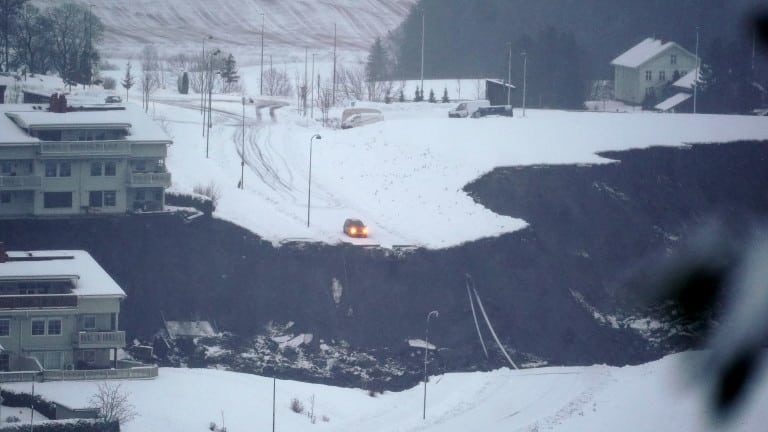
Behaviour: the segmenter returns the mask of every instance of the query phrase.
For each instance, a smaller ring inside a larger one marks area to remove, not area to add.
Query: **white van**
[[[450,110],[448,114],[450,118],[465,118],[470,116],[476,112],[480,107],[485,107],[490,106],[489,100],[477,100],[471,101],[463,102],[457,105],[454,109]]]

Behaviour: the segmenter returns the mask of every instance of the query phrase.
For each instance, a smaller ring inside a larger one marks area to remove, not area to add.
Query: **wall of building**
[[[639,103],[638,97],[639,91],[638,79],[639,79],[637,70],[621,66],[616,66],[614,72],[615,72],[614,81],[615,85],[614,94],[615,99],[630,103]]]
[[[696,68],[696,57],[679,47],[673,46],[636,69],[619,66],[614,67],[615,91],[615,99],[634,104],[641,104],[648,89],[652,88],[659,98],[659,91],[666,83],[673,82],[675,71],[681,76]],[[672,56],[676,57],[676,63],[672,63]],[[650,79],[647,79],[646,72],[650,72]]]

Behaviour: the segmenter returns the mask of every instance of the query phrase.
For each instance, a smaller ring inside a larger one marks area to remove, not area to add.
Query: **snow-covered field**
[[[611,162],[595,154],[600,151],[753,139],[768,139],[768,117],[675,114],[570,112],[528,109],[524,118],[517,109],[513,118],[449,119],[446,114],[452,104],[409,103],[399,104],[356,104],[382,109],[384,122],[347,130],[324,128],[320,122],[298,116],[294,107],[276,109],[276,119],[271,119],[267,109],[257,110],[253,104],[245,106],[246,122],[244,191],[238,189],[242,140],[242,105],[239,97],[214,97],[214,125],[209,140],[209,158],[205,157],[206,148],[198,97],[157,94],[151,112],[166,125],[174,140],[167,163],[173,175],[173,190],[189,192],[197,185],[216,184],[221,193],[216,216],[236,223],[277,244],[284,240],[297,238],[332,243],[347,241],[360,244],[405,245],[444,248],[485,237],[502,235],[527,226],[525,221],[494,213],[475,202],[461,188],[496,167],[547,164],[590,164]],[[345,218],[360,217],[370,228],[370,239],[352,240],[340,232]],[[323,138],[312,141],[311,199],[308,225],[309,162],[311,137],[318,133]],[[330,116],[340,118],[340,109],[335,109]]]
[[[475,430],[489,432],[536,431],[636,431],[672,432],[709,430],[712,426],[709,405],[690,370],[703,353],[683,353],[644,365],[620,368],[604,366],[529,369],[516,371],[503,369],[487,373],[460,373],[431,377],[427,391],[426,420],[422,420],[423,386],[400,392],[387,392],[373,397],[363,390],[332,387],[280,380],[276,382],[276,431],[411,431],[460,432]],[[211,422],[226,426],[228,431],[272,430],[272,382],[271,378],[214,370],[162,368],[156,381],[120,381],[122,389],[130,393],[129,400],[139,415],[121,429],[127,432],[161,431],[172,432],[205,431]],[[733,413],[733,421],[724,425],[728,431],[762,431],[768,419],[768,377],[764,366],[760,377],[743,410]],[[44,397],[74,407],[86,407],[98,382],[47,382],[36,384],[35,391]],[[314,425],[307,415],[294,413],[289,406],[294,398],[302,402],[308,412],[314,397]],[[3,385],[14,390],[31,391],[30,383]]]

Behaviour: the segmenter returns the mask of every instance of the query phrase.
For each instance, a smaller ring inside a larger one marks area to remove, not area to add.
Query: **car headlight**
[[[351,227],[350,229],[350,233],[352,234],[356,234],[357,232],[357,228],[355,227]]]

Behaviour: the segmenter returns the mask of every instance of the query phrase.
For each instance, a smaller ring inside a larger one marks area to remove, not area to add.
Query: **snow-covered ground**
[[[342,388],[280,380],[276,382],[276,431],[420,431],[461,432],[472,430],[489,432],[536,431],[704,431],[712,427],[709,405],[690,370],[703,353],[683,353],[644,365],[620,368],[597,365],[589,367],[555,367],[514,371],[505,369],[487,373],[459,373],[431,377],[427,390],[426,420],[422,419],[423,386],[400,392],[387,392],[373,397],[363,390]],[[139,415],[121,429],[127,432],[152,431],[180,432],[205,431],[211,422],[226,426],[228,431],[272,430],[272,382],[271,378],[214,370],[162,368],[156,381],[119,381]],[[764,367],[743,410],[734,413],[733,421],[723,425],[730,431],[762,431],[768,419],[768,376]],[[47,382],[36,384],[35,391],[44,397],[74,407],[87,407],[98,382]],[[294,413],[289,407],[293,398],[300,400],[308,412],[314,397],[314,425],[307,414]],[[31,391],[30,383],[3,385],[16,391]]]
[[[199,95],[182,96],[157,94],[151,112],[165,124],[175,140],[167,164],[173,174],[173,190],[189,192],[197,185],[216,184],[221,193],[216,216],[236,223],[275,243],[298,238],[331,243],[346,241],[359,244],[406,245],[443,248],[482,238],[512,232],[527,226],[523,220],[497,214],[474,202],[461,188],[496,167],[548,164],[591,164],[612,162],[595,154],[600,151],[753,139],[768,139],[768,119],[761,117],[676,114],[577,112],[528,109],[524,118],[516,108],[514,118],[449,119],[446,112],[453,104],[406,103],[402,104],[356,104],[382,109],[386,121],[358,128],[345,130],[324,128],[320,122],[300,117],[292,106],[276,110],[276,119],[271,119],[267,109],[257,110],[254,105],[246,105],[245,190],[238,190],[242,141],[242,106],[239,97],[215,97],[213,125],[209,143],[209,158],[205,158],[206,139],[202,137],[202,117],[199,111]],[[370,228],[370,238],[363,240],[346,238],[341,230],[345,218],[361,218]],[[311,200],[308,226],[309,164],[311,137],[318,133],[323,138],[312,140]],[[340,109],[332,110],[331,117],[340,117]]]

